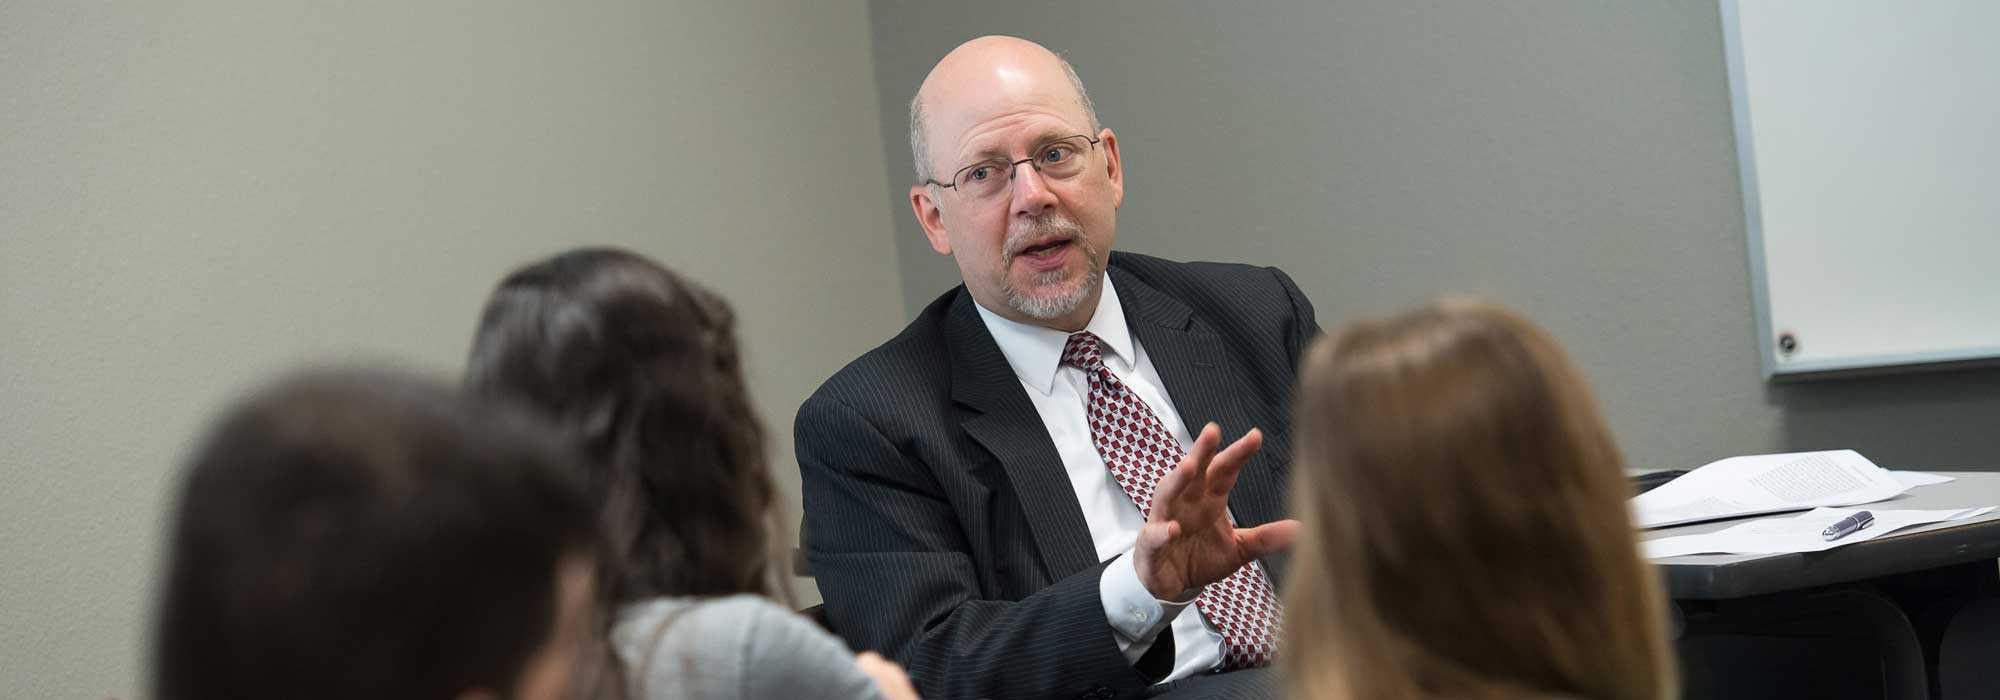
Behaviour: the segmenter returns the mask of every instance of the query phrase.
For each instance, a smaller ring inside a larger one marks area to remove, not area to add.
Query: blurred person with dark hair
[[[222,698],[570,698],[612,691],[615,677],[604,673],[599,606],[595,591],[597,523],[558,438],[522,416],[465,400],[449,388],[395,374],[322,371],[288,379],[241,402],[212,430],[184,477],[174,523],[154,649],[154,696],[163,700]]]
[[[617,249],[579,249],[525,266],[506,276],[488,300],[473,345],[465,379],[470,392],[527,406],[558,424],[588,457],[583,468],[613,551],[601,575],[620,608],[612,640],[628,668],[630,691],[644,697],[781,698],[812,696],[831,698],[915,697],[900,669],[870,653],[855,657],[840,641],[776,601],[791,602],[773,483],[765,455],[765,436],[743,380],[732,311],[724,300],[645,257]]]
[[[1552,337],[1504,308],[1469,300],[1446,300],[1400,316],[1352,323],[1311,348],[1301,370],[1294,510],[1305,524],[1284,602],[1289,613],[1280,658],[1293,697],[1301,700],[1540,699],[1659,700],[1675,697],[1675,676],[1666,631],[1665,601],[1652,568],[1640,558],[1626,506],[1629,489],[1620,455],[1584,381]]]

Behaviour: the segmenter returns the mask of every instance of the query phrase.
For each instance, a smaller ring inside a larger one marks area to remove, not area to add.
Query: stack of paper
[[[1961,520],[1986,514],[1996,508],[1984,507],[1953,510],[1870,510],[1875,522],[1867,528],[1833,541],[1825,540],[1821,532],[1834,522],[1861,511],[1857,509],[1821,508],[1792,517],[1760,519],[1711,533],[1662,538],[1641,542],[1642,551],[1647,558],[1661,558],[1702,553],[1745,554],[1765,554],[1815,552],[1873,539],[1903,528],[1934,523]]]
[[[1954,477],[1931,473],[1916,471],[1895,470],[1889,473],[1899,482],[1909,488],[1946,483],[1954,481]]]
[[[1910,487],[1852,450],[1735,457],[1713,462],[1630,500],[1635,525],[1640,528],[1654,528],[1701,521],[1827,506],[1857,505],[1887,499],[1904,493]]]

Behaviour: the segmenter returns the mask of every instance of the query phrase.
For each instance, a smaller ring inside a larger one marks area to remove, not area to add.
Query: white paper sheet
[[[1893,478],[1909,488],[1946,483],[1954,481],[1955,477],[1925,472],[1897,470],[1890,472]]]
[[[1630,500],[1635,526],[1644,529],[1739,516],[1764,514],[1817,507],[1857,505],[1887,499],[1907,491],[1909,487],[1852,450],[1733,457],[1710,463]]]
[[[1837,540],[1825,541],[1821,534],[1826,527],[1863,509],[1843,508],[1821,508],[1791,517],[1759,519],[1712,533],[1662,538],[1641,542],[1643,556],[1654,559],[1702,553],[1737,554],[1763,554],[1815,552],[1882,537],[1897,530],[1927,524],[1967,519],[1994,511],[1993,507],[1950,510],[1869,510],[1875,518],[1874,525]]]

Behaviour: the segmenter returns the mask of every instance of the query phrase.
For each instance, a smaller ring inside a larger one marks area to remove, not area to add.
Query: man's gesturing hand
[[[1218,453],[1222,431],[1212,422],[1201,431],[1188,455],[1157,484],[1150,514],[1135,543],[1133,563],[1141,583],[1159,600],[1187,600],[1197,589],[1221,580],[1257,557],[1287,548],[1299,529],[1299,521],[1287,519],[1252,528],[1234,528],[1227,513],[1229,495],[1244,464],[1262,447],[1262,434],[1256,428]]]

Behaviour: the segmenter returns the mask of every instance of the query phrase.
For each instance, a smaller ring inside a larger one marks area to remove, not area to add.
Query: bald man
[[[911,105],[911,143],[918,176],[909,200],[932,248],[955,259],[964,283],[931,303],[903,332],[833,375],[803,406],[795,423],[811,561],[831,627],[857,647],[885,651],[906,665],[924,695],[941,697],[1261,696],[1282,617],[1275,587],[1296,522],[1285,519],[1291,392],[1297,359],[1318,330],[1309,301],[1275,268],[1176,262],[1112,251],[1125,186],[1117,136],[1102,125],[1070,64],[1038,44],[1010,37],[982,37],[957,47],[932,69]]]

